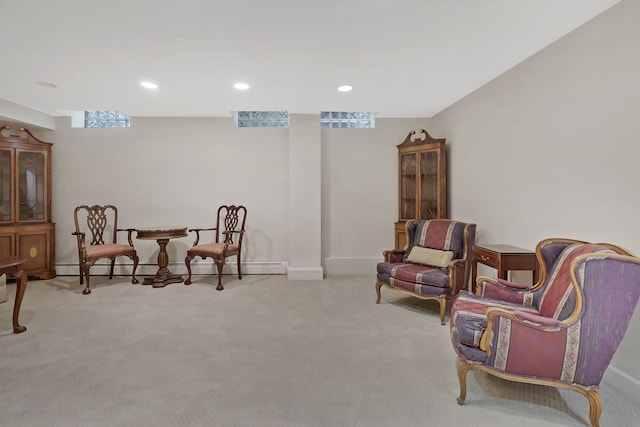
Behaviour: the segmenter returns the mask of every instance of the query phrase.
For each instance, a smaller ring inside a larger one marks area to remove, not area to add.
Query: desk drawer
[[[496,268],[498,267],[499,259],[499,254],[494,252],[488,251],[482,248],[475,247],[473,249],[473,261],[478,262],[491,267]]]

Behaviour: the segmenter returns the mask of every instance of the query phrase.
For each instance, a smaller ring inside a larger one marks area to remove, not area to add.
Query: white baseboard
[[[246,263],[241,263],[242,274],[269,274],[282,275],[287,274],[287,264],[284,262],[250,262]],[[199,275],[217,274],[217,269],[212,261],[197,261],[193,260],[191,264],[192,274]],[[56,274],[62,276],[71,276],[79,274],[79,268],[77,264],[56,264]],[[157,272],[158,268],[157,264],[139,264],[135,275],[153,275]],[[116,263],[114,270],[114,274],[120,276],[127,276],[131,274],[132,263],[126,263],[120,264]],[[107,275],[109,271],[109,263],[96,263],[91,269],[91,275]],[[187,274],[186,264],[179,262],[172,262],[167,266],[173,273],[182,275]],[[223,267],[223,274],[228,274],[237,275],[237,268],[234,260]]]
[[[344,275],[375,275],[377,263],[382,261],[381,257],[329,257],[323,259],[323,266],[313,267],[288,267],[287,262],[242,262],[242,274],[274,274],[281,275],[288,274],[292,280],[322,280],[323,275],[339,276]],[[192,274],[211,274],[217,271],[215,266],[211,260],[194,259],[191,264],[192,268]],[[77,264],[56,264],[56,273],[61,276],[78,275],[79,268]],[[115,263],[114,274],[121,276],[131,275],[131,263],[127,262]],[[156,264],[147,263],[138,265],[137,274],[144,275],[154,275],[158,268]],[[100,262],[92,266],[91,273],[97,275],[107,275],[109,267],[108,263]],[[186,265],[182,262],[170,262],[168,267],[174,274],[187,274]],[[237,268],[234,260],[224,265],[223,274],[237,274]]]
[[[640,380],[636,379],[625,372],[615,367],[610,365],[605,372],[603,382],[616,389],[640,404]]]
[[[323,264],[326,274],[331,276],[350,275],[369,275],[374,276],[376,272],[376,268],[377,264],[383,261],[382,256],[378,257],[328,257],[323,259]]]

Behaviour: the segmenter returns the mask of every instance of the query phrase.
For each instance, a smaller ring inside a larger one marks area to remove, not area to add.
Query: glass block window
[[[237,111],[233,112],[234,122],[236,127],[269,127],[288,128],[290,125],[289,111]]]
[[[320,123],[322,128],[375,128],[375,113],[369,112],[321,112]]]
[[[129,116],[118,111],[100,110],[95,110],[91,111],[85,111],[84,128],[130,128],[130,120]]]

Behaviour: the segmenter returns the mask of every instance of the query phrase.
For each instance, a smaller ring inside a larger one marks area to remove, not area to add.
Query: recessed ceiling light
[[[247,90],[249,89],[249,85],[248,84],[239,82],[234,84],[234,88],[238,89],[239,90]]]
[[[352,86],[348,85],[343,85],[339,87],[338,86],[338,91],[343,92],[348,92],[352,90]]]
[[[158,87],[158,85],[152,82],[148,81],[142,81],[141,80],[140,85],[148,89],[157,89]]]

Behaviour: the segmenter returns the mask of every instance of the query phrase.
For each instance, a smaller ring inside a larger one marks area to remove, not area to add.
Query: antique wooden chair
[[[475,238],[476,225],[448,219],[434,219],[432,220],[409,220],[406,224],[408,243],[404,250],[388,250],[383,252],[384,262],[377,264],[377,279],[376,283],[377,303],[380,303],[382,286],[423,299],[438,301],[440,308],[440,321],[443,326],[447,301],[454,298],[460,290],[466,287],[469,279],[471,262],[471,253]]]
[[[138,283],[135,274],[139,259],[132,241],[132,233],[134,229],[117,229],[118,213],[117,209],[114,205],[94,206],[81,205],[75,208],[74,212],[75,232],[71,233],[77,238],[80,278],[80,285],[86,278],[86,286],[82,294],[91,294],[90,281],[90,269],[98,259],[110,259],[109,279],[112,279],[116,256],[127,256],[133,261],[132,284]],[[128,235],[128,244],[117,244],[117,232],[126,231]]]
[[[458,357],[458,372],[460,387],[459,404],[463,404],[466,397],[466,375],[470,369],[478,369],[507,380],[565,388],[582,393],[589,401],[591,426],[598,427],[602,406],[598,390],[601,379],[625,333],[640,296],[640,259],[629,255],[626,250],[610,244],[595,244],[567,239],[547,239],[537,245],[536,253],[542,277],[531,287],[499,279],[478,277],[476,295],[463,290],[453,304],[450,324],[452,342]]]
[[[241,271],[241,254],[243,237],[245,232],[246,210],[245,206],[224,205],[219,207],[217,214],[216,228],[194,229],[189,229],[189,232],[196,232],[196,239],[192,248],[187,251],[185,262],[188,272],[188,278],[184,283],[187,285],[191,284],[191,261],[194,257],[199,256],[203,259],[211,257],[217,266],[218,278],[217,290],[224,290],[221,279],[223,267],[227,257],[236,256],[238,274],[238,278],[242,280]],[[210,243],[200,244],[201,232],[210,231],[215,232],[215,240]]]

